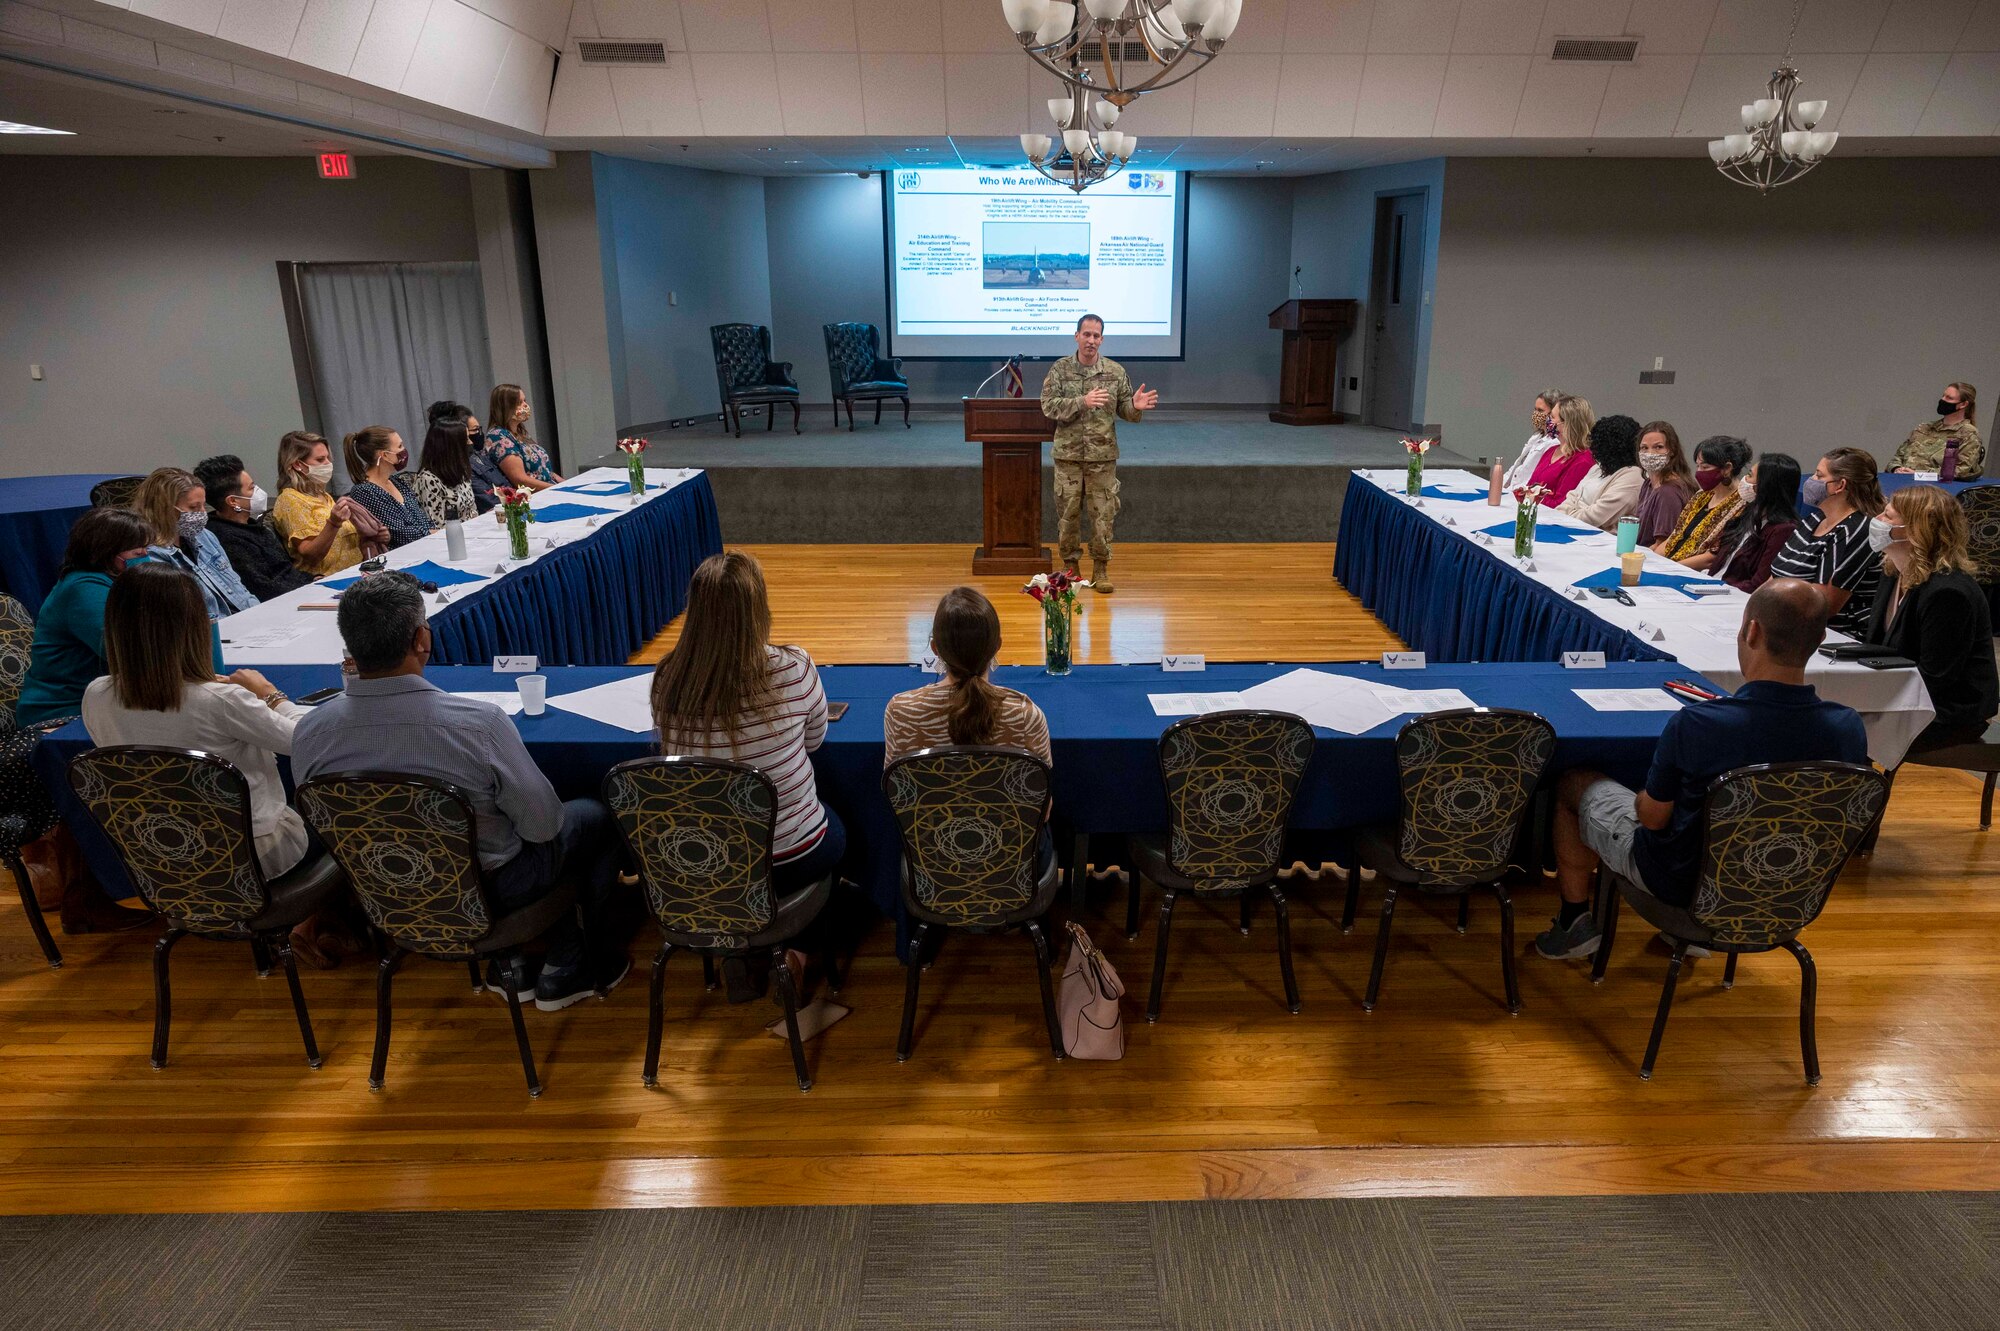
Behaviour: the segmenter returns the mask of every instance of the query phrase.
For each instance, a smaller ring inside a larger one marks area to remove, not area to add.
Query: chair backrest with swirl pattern
[[[346,874],[372,923],[398,945],[419,954],[461,956],[490,931],[492,919],[477,855],[476,822],[470,802],[456,786],[433,779],[386,772],[345,772],[319,776],[298,787],[295,804]]]
[[[33,618],[21,602],[10,596],[0,594],[0,736],[16,730],[15,714],[24,679],[31,657],[35,627]]]
[[[1169,807],[1168,861],[1175,871],[1207,888],[1233,888],[1269,881],[1277,872],[1290,811],[1315,746],[1311,726],[1299,716],[1283,712],[1242,710],[1189,717],[1168,727],[1159,740],[1159,760]]]
[[[1959,493],[1958,500],[1968,523],[1968,552],[1977,569],[1976,580],[1984,584],[2000,583],[2000,485],[1989,484],[1972,487]]]
[[[270,898],[256,858],[248,785],[240,771],[225,759],[196,751],[155,746],[123,745],[86,750],[72,759],[67,770],[70,786],[115,847],[140,895],[165,918],[198,933],[233,933],[266,910]]]
[[[1554,726],[1537,714],[1509,709],[1460,709],[1416,717],[1398,731],[1396,747],[1401,803],[1398,854],[1426,886],[1457,887],[1491,883],[1506,870],[1522,821],[1556,746]]]
[[[1038,890],[1037,845],[1049,799],[1050,769],[1039,757],[1021,749],[1003,746],[940,746],[917,751],[893,762],[883,774],[883,786],[901,831],[910,893],[919,907],[950,924],[976,927],[997,924],[1017,914],[1033,901]]]
[[[1704,807],[1704,850],[1692,913],[1721,943],[1754,947],[1781,942],[1802,930],[1820,914],[1845,863],[1882,813],[1888,797],[1888,779],[1871,767],[1851,763],[1801,762],[1739,768],[1721,775],[1708,789]]]
[[[648,900],[664,932],[700,936],[722,947],[757,934],[772,924],[776,910],[771,881],[771,852],[777,812],[776,788],[767,776],[748,764],[713,758],[672,755],[634,759],[613,767],[604,780],[605,799],[636,862]]]

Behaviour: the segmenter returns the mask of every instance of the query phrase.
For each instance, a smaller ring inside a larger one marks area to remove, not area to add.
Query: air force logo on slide
[[[1159,173],[1139,172],[1128,172],[1126,177],[1129,189],[1153,192],[1163,191],[1166,184],[1165,178]]]
[[[900,174],[898,182],[899,188],[906,192],[915,191],[919,184],[921,178],[917,172],[911,171]]]

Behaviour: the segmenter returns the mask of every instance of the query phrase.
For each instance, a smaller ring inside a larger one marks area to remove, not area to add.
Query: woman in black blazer
[[[1953,497],[1939,487],[1920,485],[1900,491],[1871,523],[1870,543],[1883,553],[1882,577],[1864,640],[1883,645],[1916,662],[1935,708],[1936,718],[1909,747],[1912,753],[1978,741],[2000,707],[2000,676],[1996,672],[1992,623],[1983,592],[1972,575],[1967,552],[1967,526],[1963,511]]]

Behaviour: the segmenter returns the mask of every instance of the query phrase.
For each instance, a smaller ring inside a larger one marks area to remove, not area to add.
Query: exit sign
[[[320,153],[317,158],[319,176],[324,179],[353,179],[355,175],[353,159],[350,154],[343,152]]]

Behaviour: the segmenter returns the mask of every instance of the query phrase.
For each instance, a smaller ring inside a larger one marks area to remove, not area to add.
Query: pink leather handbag
[[[1065,1051],[1071,1059],[1119,1060],[1125,1049],[1120,999],[1126,990],[1111,963],[1094,947],[1084,929],[1072,921],[1066,925],[1073,941],[1063,969],[1057,1000]]]

